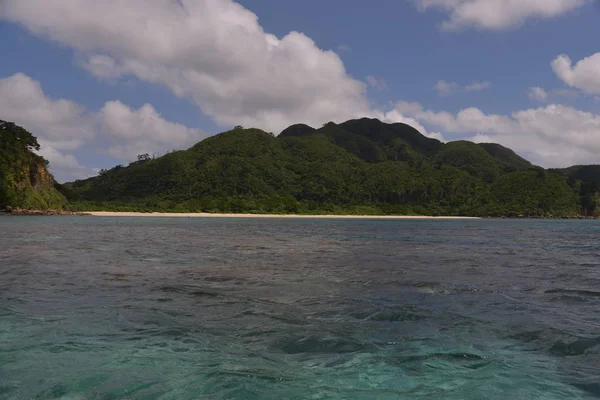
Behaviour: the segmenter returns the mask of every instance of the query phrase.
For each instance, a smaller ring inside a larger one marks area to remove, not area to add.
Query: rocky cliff
[[[66,198],[55,189],[55,181],[52,175],[47,170],[48,162],[36,153],[40,147],[35,137],[25,129],[13,123],[0,120],[0,209],[14,208],[47,210],[48,209],[62,209],[66,203]]]

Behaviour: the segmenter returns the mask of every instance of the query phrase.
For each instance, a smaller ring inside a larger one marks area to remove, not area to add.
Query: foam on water
[[[596,367],[600,363],[599,270],[600,228],[592,221],[481,221],[253,220],[33,217],[0,219],[0,398],[79,399],[396,399],[400,398],[453,399],[586,399],[600,396]]]

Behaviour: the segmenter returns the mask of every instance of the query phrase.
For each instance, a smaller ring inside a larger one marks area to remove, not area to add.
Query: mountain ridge
[[[47,162],[35,153],[40,148],[32,134],[14,124],[3,123],[11,129],[2,132],[3,146],[0,150],[0,205],[42,209],[66,207],[72,211],[145,211],[358,214],[434,215],[571,217],[597,215],[600,201],[600,169],[595,166],[575,166],[563,169],[546,169],[536,166],[500,144],[457,141],[445,143],[425,136],[407,124],[388,124],[375,119],[362,118],[337,124],[330,122],[317,129],[304,124],[291,125],[276,136],[258,129],[238,127],[203,140],[186,150],[175,151],[156,158],[141,155],[136,162],[102,171],[98,176],[58,185],[46,170]],[[15,196],[12,187],[27,195]],[[18,168],[14,161],[17,153],[21,160]],[[15,141],[15,135],[25,138],[23,142]],[[16,175],[20,184],[14,184]]]
[[[572,217],[597,213],[595,200],[580,191],[588,184],[562,171],[545,169],[535,166],[506,147],[491,143],[478,144],[462,141],[444,143],[424,136],[411,126],[404,124],[388,124],[375,119],[363,118],[337,124],[330,122],[317,129],[304,124],[291,125],[276,136],[258,129],[238,127],[203,140],[186,150],[181,150],[153,159],[146,159],[105,171],[102,175],[61,185],[61,191],[69,200],[70,208],[77,211],[108,210],[149,211],[299,213],[341,213],[494,216],[551,216]]]

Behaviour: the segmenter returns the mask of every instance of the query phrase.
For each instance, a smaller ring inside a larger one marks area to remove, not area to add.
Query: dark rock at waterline
[[[64,210],[51,209],[43,210],[30,209],[26,209],[8,207],[2,212],[9,215],[32,216],[52,216],[75,215],[87,215],[86,213],[66,211]]]

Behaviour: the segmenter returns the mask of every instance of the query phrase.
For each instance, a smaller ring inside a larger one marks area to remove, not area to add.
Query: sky
[[[102,0],[0,0],[0,118],[23,126],[37,136],[52,173],[61,182],[93,176],[101,169],[127,163],[144,153],[160,155],[175,149],[185,149],[205,138],[239,125],[260,128],[276,134],[295,122],[315,126],[364,117],[410,124],[426,136],[445,141],[464,139],[479,142],[496,142],[511,148],[539,166],[552,167],[600,163],[600,6],[595,0],[305,0]]]

